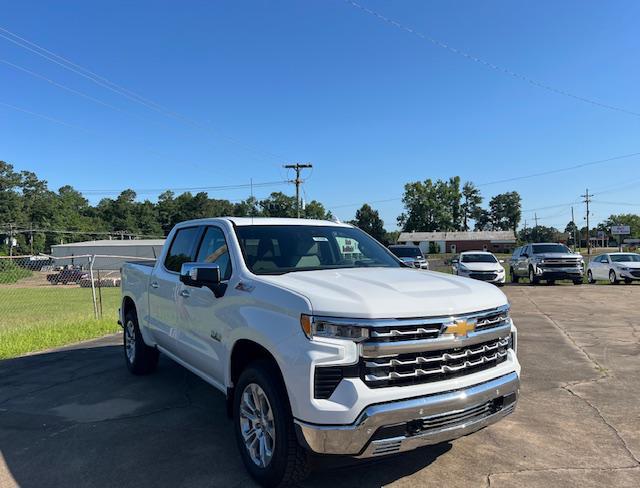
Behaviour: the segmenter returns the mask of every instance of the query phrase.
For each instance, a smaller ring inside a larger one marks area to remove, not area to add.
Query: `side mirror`
[[[184,263],[181,268],[180,277],[181,282],[188,286],[199,287],[211,287],[220,284],[221,280],[220,269],[218,265],[210,263]]]

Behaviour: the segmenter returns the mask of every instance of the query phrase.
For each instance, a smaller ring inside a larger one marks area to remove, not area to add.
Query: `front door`
[[[220,267],[221,284],[213,289],[205,287],[198,288],[181,284],[180,293],[187,296],[182,299],[188,304],[186,308],[187,316],[183,322],[184,328],[183,346],[191,364],[221,384],[224,382],[224,371],[225,351],[223,344],[223,338],[228,336],[230,321],[228,316],[231,312],[234,290],[227,287],[232,274],[232,268],[226,239],[223,230],[215,225],[206,227],[196,254],[195,263],[215,263]]]

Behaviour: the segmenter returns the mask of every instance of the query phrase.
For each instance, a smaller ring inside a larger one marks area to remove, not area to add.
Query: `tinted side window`
[[[189,227],[177,231],[165,260],[165,267],[171,271],[179,272],[183,263],[192,262],[193,260],[194,245],[198,232],[198,227]]]
[[[203,237],[196,260],[198,262],[217,264],[220,268],[220,275],[222,280],[228,280],[231,276],[231,266],[229,252],[223,231],[217,227],[208,227]]]

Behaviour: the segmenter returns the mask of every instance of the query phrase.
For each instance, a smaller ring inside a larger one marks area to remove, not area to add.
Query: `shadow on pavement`
[[[143,378],[129,375],[124,363],[119,335],[74,348],[0,362],[0,486],[148,486],[254,486],[245,471],[237,451],[231,423],[227,418],[223,395],[180,366],[162,356],[157,373]],[[304,486],[357,486],[372,487],[387,484],[421,470],[451,448],[448,443],[397,456],[368,462],[341,458],[314,459],[315,471]]]

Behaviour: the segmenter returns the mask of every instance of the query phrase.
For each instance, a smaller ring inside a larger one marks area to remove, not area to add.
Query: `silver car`
[[[617,252],[603,254],[596,257],[591,260],[587,274],[589,283],[594,283],[598,280],[607,280],[612,284],[616,284],[623,280],[627,285],[636,280],[640,280],[640,254],[632,253]]]

